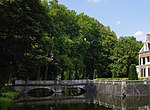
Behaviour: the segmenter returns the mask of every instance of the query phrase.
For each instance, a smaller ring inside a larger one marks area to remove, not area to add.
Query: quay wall
[[[150,95],[150,81],[145,81],[147,80],[143,81],[137,80],[132,81],[128,80],[116,81],[110,80],[112,81],[107,80],[103,81],[104,80],[92,80],[87,83],[87,87],[86,88],[87,92],[99,93],[104,94],[109,94],[119,96],[145,96]]]

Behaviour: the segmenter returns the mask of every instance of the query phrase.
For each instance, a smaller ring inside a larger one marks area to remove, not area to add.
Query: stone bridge
[[[30,90],[38,88],[45,88],[51,90],[56,93],[60,93],[66,89],[64,88],[77,88],[81,90],[85,90],[87,92],[92,92],[104,94],[110,94],[116,96],[141,96],[150,95],[150,81],[148,80],[141,81],[141,80],[134,81],[132,80],[117,80],[119,81],[111,80],[59,80],[41,81],[27,81],[27,82],[20,80],[16,80],[15,83],[15,87],[14,85],[15,90],[20,92],[23,93],[28,93]]]
[[[16,80],[14,85],[14,89],[19,92],[23,93],[27,93],[31,90],[38,88],[45,88],[51,90],[56,93],[60,93],[66,88],[78,88],[84,90],[86,90],[86,86],[88,82],[88,80],[51,80],[45,81],[47,80],[41,81],[31,81],[31,80],[24,82],[26,81],[20,80]]]

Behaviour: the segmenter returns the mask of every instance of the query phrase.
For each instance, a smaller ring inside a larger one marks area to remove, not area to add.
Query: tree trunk
[[[47,80],[48,72],[48,62],[46,65],[45,77],[44,79]]]

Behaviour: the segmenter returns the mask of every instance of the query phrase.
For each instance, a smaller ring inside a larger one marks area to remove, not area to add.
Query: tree
[[[138,80],[138,75],[136,69],[136,65],[135,64],[131,64],[129,70],[129,74],[128,79],[131,80]]]
[[[50,6],[49,11],[49,15],[53,18],[53,22],[54,26],[51,34],[54,38],[53,40],[54,48],[53,47],[52,52],[54,55],[56,60],[55,60],[57,71],[58,69],[57,73],[58,77],[60,75],[62,79],[72,76],[73,79],[74,67],[74,61],[73,54],[72,54],[74,50],[73,48],[74,44],[74,40],[77,35],[78,37],[78,27],[76,17],[76,12],[74,11],[68,10],[64,5],[58,4],[57,0],[52,0]]]
[[[112,56],[111,54],[110,58],[113,62],[109,65],[113,74],[114,77],[128,77],[129,69],[130,65],[133,64],[138,64],[138,52],[142,46],[143,45],[142,42],[136,41],[137,40],[133,37],[127,36],[126,37],[122,37],[119,39],[118,40],[113,50],[112,51]]]
[[[142,45],[142,43],[137,41],[134,37],[126,37],[117,39],[116,35],[110,28],[105,26],[97,20],[84,14],[85,13],[78,14],[74,11],[69,9],[65,6],[61,4],[58,4],[58,0],[53,0],[49,3],[45,0],[1,0],[0,3],[0,52],[0,84],[3,85],[7,80],[12,78],[25,79],[53,79],[77,79],[88,78],[92,79],[98,77],[124,77],[128,76],[128,71],[129,67],[132,63],[136,64],[138,60],[138,52]]]
[[[96,72],[96,76],[101,77],[111,77],[111,72],[109,68],[109,65],[112,61],[108,58],[112,55],[111,51],[113,50],[115,43],[117,40],[117,38],[114,32],[111,31],[109,27],[105,27],[105,26],[95,19],[88,16],[83,13],[82,13],[77,16],[79,27],[80,25],[79,35],[84,39],[86,39],[86,41],[84,41],[88,43],[85,48],[85,52],[83,55],[86,74],[86,77],[93,79],[94,71],[98,71]]]
[[[49,33],[50,27],[50,22],[49,24],[50,18],[48,14],[47,9],[47,8],[43,6],[42,2],[39,0],[32,0],[28,1],[24,0],[1,0],[0,3],[0,47],[1,45],[0,52],[1,50],[0,57],[0,73],[2,76],[6,76],[4,80],[5,80],[5,83],[8,79],[8,77],[13,76],[17,77],[20,76],[23,78],[27,78],[33,73],[35,73],[36,69],[34,68],[36,64],[35,63],[35,56],[37,56],[36,51],[40,50],[42,47],[41,45],[42,41],[41,39],[45,32]],[[33,67],[33,68],[30,67],[34,66]],[[2,77],[0,77],[0,78],[4,78]],[[0,84],[2,84],[1,81]]]

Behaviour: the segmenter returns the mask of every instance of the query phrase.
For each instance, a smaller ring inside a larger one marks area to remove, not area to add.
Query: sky
[[[146,34],[150,32],[150,0],[58,0],[59,2],[59,4],[63,4],[71,10],[75,10],[78,13],[84,13],[87,15],[96,19],[103,24],[110,27],[112,31],[114,31],[118,37],[129,36],[133,36],[139,41],[145,41],[145,38]]]

